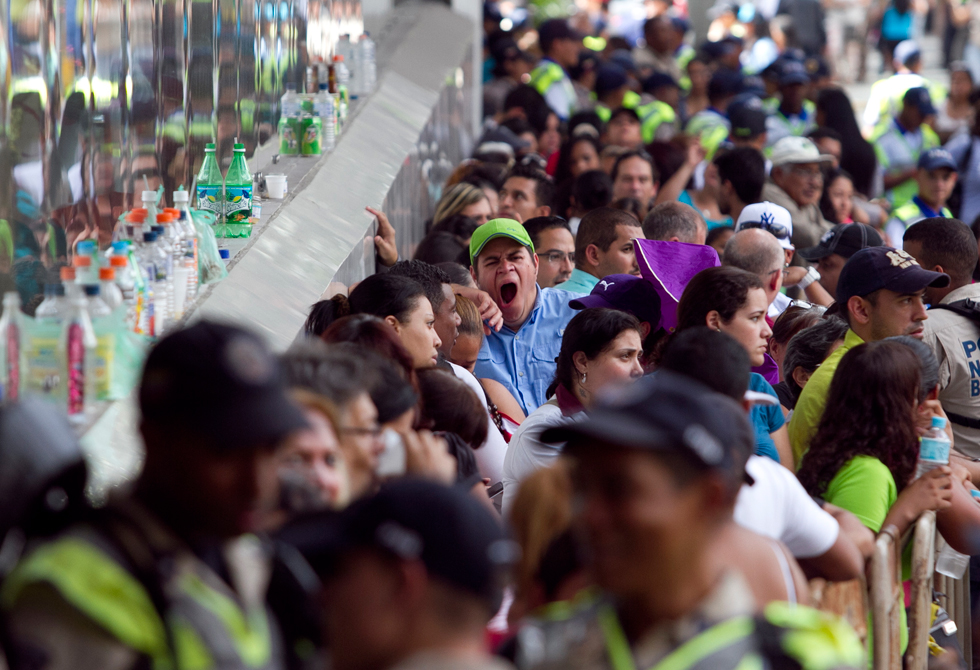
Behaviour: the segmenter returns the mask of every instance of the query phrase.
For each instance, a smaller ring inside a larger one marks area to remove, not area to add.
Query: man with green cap
[[[536,282],[538,262],[530,236],[521,224],[514,220],[501,218],[489,221],[474,232],[470,244],[471,274],[478,287],[489,294],[502,312],[504,325],[498,332],[491,332],[485,339],[478,355],[474,371],[476,377],[493,379],[504,385],[528,415],[548,400],[546,391],[554,376],[564,328],[577,312],[568,306],[569,301],[579,296],[557,288],[541,289]]]

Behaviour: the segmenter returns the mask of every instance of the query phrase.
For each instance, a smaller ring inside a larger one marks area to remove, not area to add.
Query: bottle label
[[[221,185],[197,185],[198,205],[198,209],[214,212],[216,215],[220,216],[223,210],[222,204]]]
[[[67,403],[69,416],[78,415],[84,413],[85,395],[85,358],[84,333],[81,324],[74,322],[68,326],[67,341],[67,369],[68,373],[67,386]]]
[[[227,222],[232,223],[246,223],[251,214],[252,202],[252,187],[250,183],[246,186],[226,186],[226,193],[225,214]]]
[[[920,439],[920,460],[944,463],[948,463],[951,443],[947,440],[936,439],[928,436]]]
[[[104,334],[97,337],[97,344],[93,361],[93,372],[96,397],[100,400],[108,400],[110,396],[115,347],[115,336],[111,334]]]
[[[60,385],[60,369],[58,351],[58,337],[55,331],[46,336],[32,336],[28,338],[28,343],[25,351],[27,360],[26,388],[31,392],[50,397],[56,393]]]
[[[19,395],[20,381],[20,330],[16,323],[12,321],[7,328],[5,345],[7,374],[7,400],[17,400]]]

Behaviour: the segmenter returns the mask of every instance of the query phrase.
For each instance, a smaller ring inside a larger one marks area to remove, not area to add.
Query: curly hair
[[[914,412],[920,385],[921,365],[917,356],[908,346],[899,342],[885,340],[861,345],[847,352],[842,359],[831,384],[826,406],[815,436],[797,474],[801,483],[811,495],[822,496],[837,473],[854,457],[864,454],[879,459],[891,472],[900,493],[908,484],[915,469],[918,456],[918,438],[915,426]]]

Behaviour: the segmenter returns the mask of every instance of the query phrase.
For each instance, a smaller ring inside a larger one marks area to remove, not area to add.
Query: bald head
[[[703,218],[698,211],[688,205],[674,201],[668,201],[655,206],[648,214],[644,221],[642,226],[646,239],[665,241],[675,241],[693,244],[705,244],[707,233],[707,226]]]
[[[756,228],[740,230],[726,244],[724,254],[724,265],[740,268],[758,276],[762,280],[771,302],[782,285],[782,269],[785,262],[785,253],[777,238],[767,231]]]

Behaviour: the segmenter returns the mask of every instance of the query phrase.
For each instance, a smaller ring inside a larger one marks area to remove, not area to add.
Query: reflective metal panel
[[[359,0],[342,0],[344,12],[332,12],[332,0],[0,0],[0,216],[13,226],[16,251],[0,247],[0,273],[11,272],[14,255],[21,264],[15,273],[40,277],[32,285],[42,287],[44,271],[66,260],[77,240],[96,239],[107,246],[116,218],[133,204],[142,190],[163,185],[168,193],[180,185],[189,186],[202,160],[204,143],[216,140],[223,165],[228,166],[235,137],[246,145],[247,156],[274,134],[286,81],[303,90],[307,63],[331,56],[343,22],[353,34],[360,16]],[[26,302],[31,290],[17,282]]]

